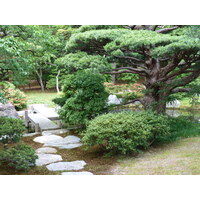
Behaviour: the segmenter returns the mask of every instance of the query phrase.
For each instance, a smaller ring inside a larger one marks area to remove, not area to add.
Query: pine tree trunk
[[[158,113],[165,113],[166,109],[166,101],[163,99],[165,99],[164,95],[161,99],[161,97],[159,98],[156,96],[154,96],[151,94],[147,95],[144,95],[146,96],[142,99],[145,111],[146,110],[152,110],[157,112]]]

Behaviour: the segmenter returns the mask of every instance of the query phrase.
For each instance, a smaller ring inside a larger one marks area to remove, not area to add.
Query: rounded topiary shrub
[[[25,127],[22,120],[13,118],[1,117],[0,118],[0,143],[6,144],[10,142],[18,142],[21,138],[25,129]]]
[[[159,115],[152,112],[135,112],[129,111],[131,112],[112,113],[99,116],[92,120],[87,127],[86,131],[82,133],[83,137],[82,140],[84,144],[91,146],[95,145],[99,145],[109,152],[122,154],[135,153],[142,149],[149,147],[156,137],[162,135],[169,134],[169,129],[168,120],[167,116]]]
[[[63,96],[54,100],[55,103],[62,107],[59,111],[60,118],[62,119],[65,124],[72,125],[78,125],[85,126],[88,120],[90,120],[96,116],[105,112],[107,105],[108,94],[105,89],[103,76],[96,71],[92,70],[83,70],[71,75],[71,74],[66,77],[63,88]]]
[[[14,169],[18,171],[28,171],[31,167],[35,166],[36,159],[38,158],[38,157],[35,152],[35,150],[31,147],[27,145],[23,144],[18,144],[16,147],[12,147],[8,149],[1,150],[0,153],[0,166],[7,167]]]

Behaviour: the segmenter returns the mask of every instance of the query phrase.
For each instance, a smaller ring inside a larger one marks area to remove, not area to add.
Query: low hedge
[[[82,133],[83,137],[82,140],[84,144],[91,146],[95,145],[99,145],[107,151],[111,153],[120,154],[136,153],[142,149],[145,149],[149,147],[157,136],[169,134],[170,130],[168,122],[168,117],[163,115],[159,115],[149,111],[139,112],[135,112],[129,111],[131,112],[112,113],[101,115],[92,120],[87,127],[86,131]]]

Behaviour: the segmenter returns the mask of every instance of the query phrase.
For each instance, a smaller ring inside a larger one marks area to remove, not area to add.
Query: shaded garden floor
[[[88,150],[85,149],[85,147],[78,147],[80,148],[70,149],[69,150],[63,149],[56,149],[58,150],[57,154],[61,155],[63,159],[69,161],[83,160],[88,164],[84,167],[84,171],[89,171],[95,174],[96,175],[106,175],[110,174],[110,170],[116,161],[116,157],[105,157],[101,151],[97,148],[92,148]],[[60,172],[56,172],[50,171],[44,166],[39,166],[41,167],[36,167],[32,168],[29,172],[23,172],[19,173],[7,168],[0,168],[0,174],[3,175],[55,175],[60,175]],[[22,139],[22,142],[33,147],[35,149],[42,147],[44,145],[34,142],[33,141],[33,140],[35,136],[31,137],[27,137]],[[83,170],[79,170],[77,171],[81,171]]]
[[[191,137],[193,138],[180,139],[179,141],[173,142],[169,144],[163,144],[159,146],[155,146],[151,148],[145,152],[141,153],[136,156],[121,156],[105,157],[101,151],[97,148],[93,148],[87,151],[84,147],[68,150],[58,150],[58,154],[62,156],[64,160],[71,161],[80,160],[85,160],[87,164],[84,169],[93,173],[96,175],[195,175],[200,174],[200,137]],[[60,172],[47,171],[49,170],[44,166],[32,168],[29,172],[23,172],[19,173],[7,168],[0,168],[0,174],[3,175],[59,175]],[[27,137],[23,138],[23,142],[31,146],[35,149],[42,147],[42,144],[37,143],[33,142],[33,137]]]

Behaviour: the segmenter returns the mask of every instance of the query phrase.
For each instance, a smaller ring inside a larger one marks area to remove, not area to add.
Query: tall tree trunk
[[[166,109],[166,103],[165,96],[159,97],[158,96],[153,94],[153,93],[149,94],[146,94],[142,100],[143,104],[145,110],[152,110],[157,112],[158,113],[165,113]]]
[[[41,87],[41,91],[44,92],[45,90],[45,88],[42,77],[42,71],[40,67],[39,73],[36,69],[36,73],[38,77],[39,82]]]
[[[112,82],[115,86],[116,82],[116,79],[117,75],[116,74],[112,74]],[[113,69],[117,68],[116,67],[116,63],[113,63]]]

